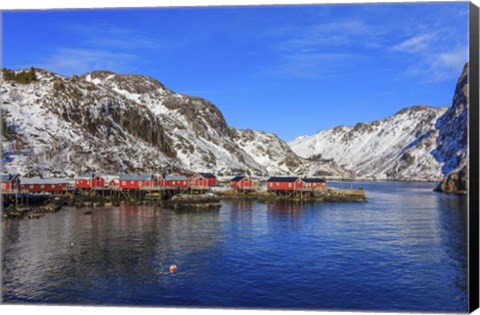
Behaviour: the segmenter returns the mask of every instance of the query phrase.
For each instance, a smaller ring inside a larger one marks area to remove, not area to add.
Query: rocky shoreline
[[[15,205],[11,204],[3,209],[2,218],[7,219],[21,219],[25,218],[32,219],[37,219],[43,217],[45,214],[57,212],[61,210],[64,202],[57,200],[52,200],[41,206],[25,206],[15,207]]]
[[[468,191],[468,165],[462,167],[455,170],[449,174],[442,180],[434,190],[436,192],[448,193],[451,194],[466,195]]]
[[[221,199],[211,193],[201,195],[197,195],[179,194],[174,196],[162,204],[174,210],[191,210],[214,209],[219,209],[221,206]]]
[[[251,191],[239,192],[235,190],[229,190],[214,193],[221,199],[245,199],[263,201],[283,201],[287,200],[296,201],[329,202],[363,202],[367,201],[364,189],[343,189],[325,188],[313,192],[312,195],[306,196],[293,196],[276,194],[272,192],[262,191]]]
[[[60,196],[56,196],[47,200],[42,204],[27,206],[22,205],[15,207],[14,203],[4,208],[2,217],[5,219],[38,219],[49,213],[59,212],[65,206],[80,208],[109,207],[118,207],[123,203],[139,205],[146,205],[161,206],[169,208],[173,210],[193,210],[220,209],[221,205],[221,200],[256,200],[260,202],[291,201],[324,202],[366,202],[365,192],[363,189],[353,190],[326,188],[307,195],[279,195],[272,192],[262,191],[241,192],[234,190],[230,190],[218,191],[195,195],[189,194],[177,194],[166,200],[161,200],[160,196],[152,195],[146,195],[140,199],[131,198],[125,199],[116,198],[109,196],[77,196],[73,197]],[[91,211],[85,211],[86,215],[91,214]]]

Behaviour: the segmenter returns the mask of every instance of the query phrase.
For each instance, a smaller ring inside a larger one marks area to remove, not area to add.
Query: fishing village
[[[364,189],[339,189],[328,187],[326,181],[322,178],[286,177],[271,177],[265,180],[256,179],[248,176],[240,176],[218,179],[213,173],[196,173],[190,176],[178,173],[163,175],[151,174],[147,175],[125,174],[118,176],[104,176],[91,172],[72,179],[60,178],[22,177],[18,175],[6,174],[0,174],[3,211],[3,218],[25,218],[34,219],[39,218],[47,213],[59,211],[63,206],[78,207],[92,207],[119,206],[123,203],[136,204],[146,204],[162,206],[175,210],[188,209],[205,209],[220,208],[222,199],[249,199],[267,203],[279,201],[306,202],[359,202],[366,201]],[[85,211],[86,216],[92,211]]]

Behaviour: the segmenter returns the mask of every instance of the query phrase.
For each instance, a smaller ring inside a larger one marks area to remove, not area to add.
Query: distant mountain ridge
[[[300,137],[289,143],[293,151],[304,158],[320,156],[334,161],[346,168],[355,171],[358,177],[366,179],[421,181],[438,181],[458,167],[468,163],[467,123],[468,109],[468,64],[466,64],[456,86],[452,107],[415,106],[403,109],[395,114],[385,119],[367,123],[359,123],[353,127],[343,126],[321,131],[314,135]]]
[[[93,170],[109,174],[128,173],[166,172],[176,170],[187,172],[208,171],[221,176],[244,174],[256,176],[307,174],[319,173],[332,177],[348,177],[351,173],[331,162],[313,163],[299,157],[279,138],[266,132],[242,131],[229,127],[220,110],[207,100],[176,93],[154,79],[143,75],[118,74],[108,71],[96,71],[79,76],[66,77],[40,69],[34,69],[36,80],[26,76],[27,70],[14,72],[6,69],[2,70],[1,107],[6,131],[3,135],[2,162],[2,172],[19,173],[23,175],[70,176]],[[268,153],[271,159],[264,159],[263,153]]]
[[[452,172],[468,164],[467,124],[468,102],[468,67],[466,65],[457,85],[452,107],[417,106],[406,108],[385,119],[353,126],[343,126],[321,131],[312,137],[299,137],[288,144],[273,134],[263,131],[235,129],[229,126],[220,110],[207,100],[176,93],[154,79],[146,76],[130,74],[118,74],[108,71],[95,71],[79,76],[66,77],[40,69],[34,69],[35,77],[28,71],[2,70],[2,84],[0,91],[3,128],[2,141],[2,172],[19,173],[23,175],[74,176],[93,169],[106,174],[182,171],[187,172],[204,171],[213,172],[220,176],[247,175],[263,177],[277,175],[320,176],[328,178],[350,179],[357,178],[370,179],[439,181]]]

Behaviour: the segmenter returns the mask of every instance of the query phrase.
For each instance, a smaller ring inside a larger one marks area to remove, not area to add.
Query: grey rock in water
[[[466,194],[468,190],[468,166],[466,165],[456,170],[455,170],[446,176],[438,185],[434,190],[438,192],[441,192],[457,194]]]

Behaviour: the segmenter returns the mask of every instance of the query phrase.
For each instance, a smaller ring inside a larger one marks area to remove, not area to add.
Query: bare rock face
[[[454,97],[452,107],[438,120],[437,124],[441,131],[437,140],[438,146],[434,153],[438,159],[444,162],[442,170],[446,175],[440,184],[436,187],[435,191],[450,193],[466,193],[468,189],[468,165],[469,161],[468,146],[468,107],[469,103],[468,96],[469,91],[468,76],[468,64],[467,62],[457,83]]]
[[[456,170],[455,170],[446,176],[442,181],[434,190],[438,192],[441,192],[457,194],[466,194],[468,190],[468,165],[466,165]]]
[[[438,120],[436,125],[440,135],[436,138],[437,147],[432,153],[438,161],[442,162],[442,173],[447,175],[459,166],[466,163],[468,159],[468,103],[469,105],[468,94],[469,87],[468,80],[468,64],[466,64],[460,77],[457,82],[456,88],[451,107]]]

